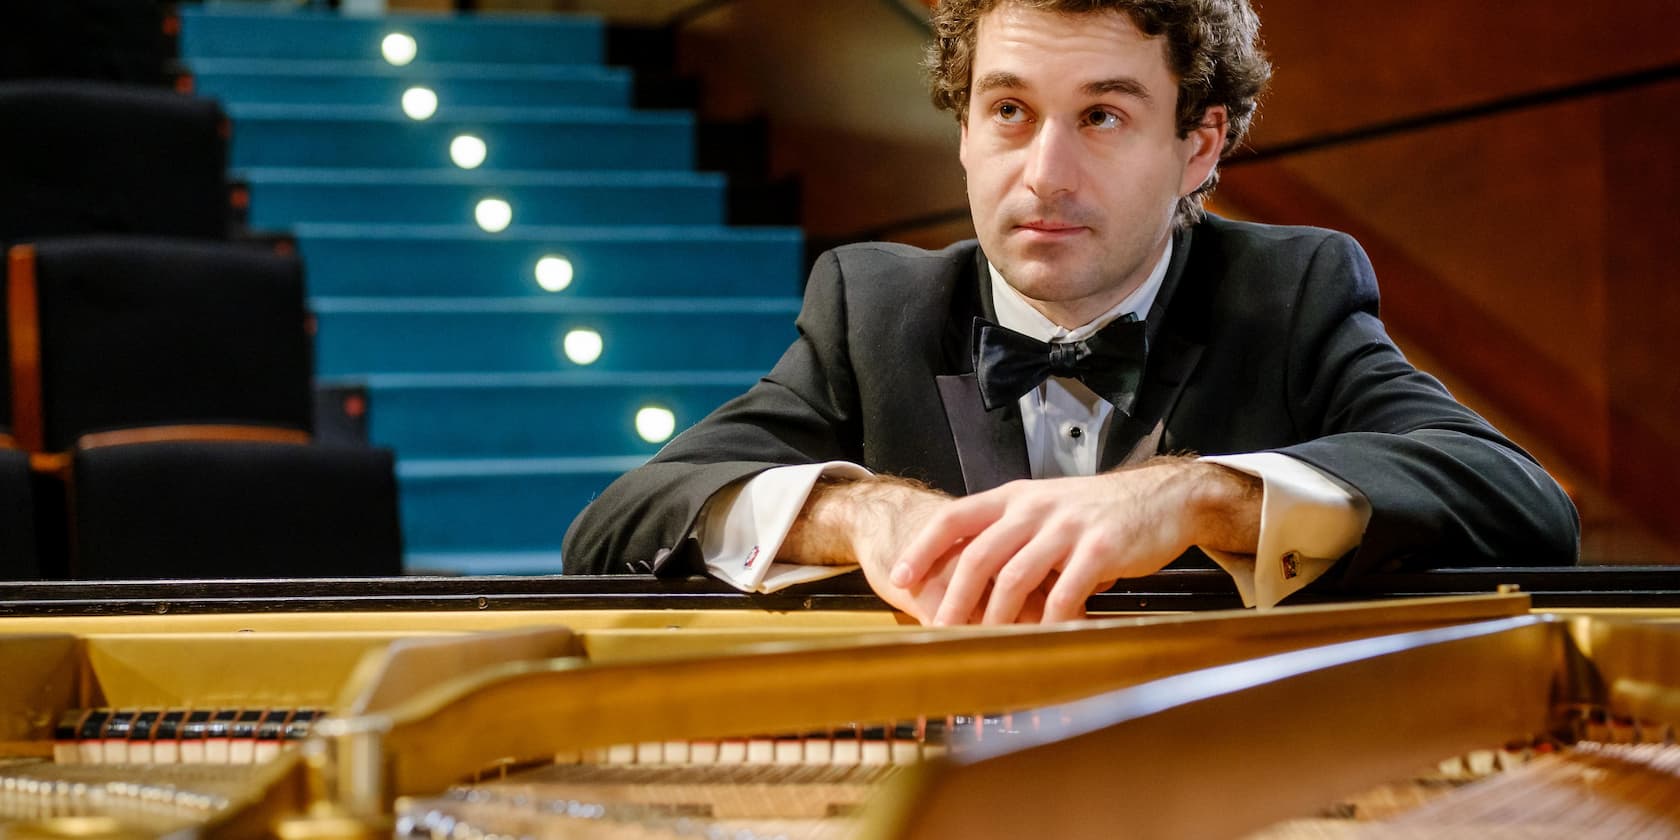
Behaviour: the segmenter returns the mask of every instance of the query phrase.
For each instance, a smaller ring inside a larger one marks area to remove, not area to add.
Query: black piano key
[[[314,722],[325,715],[319,709],[301,709],[296,711],[286,725],[284,732],[285,740],[302,740],[308,736]]]
[[[925,721],[923,728],[923,739],[925,743],[935,745],[945,745],[947,736],[947,723],[945,719],[932,718]]]
[[[143,710],[135,718],[129,734],[129,741],[147,741],[151,740],[162,713],[157,710]]]
[[[224,739],[230,737],[232,728],[239,715],[239,709],[222,709],[215,712],[210,718],[205,727],[205,737],[209,739]]]
[[[269,711],[258,727],[256,735],[258,740],[269,741],[279,741],[285,733],[291,714],[290,710],[275,709]]]
[[[137,714],[135,710],[120,710],[111,713],[102,733],[102,737],[109,740],[128,740],[134,720]]]
[[[265,714],[265,710],[253,708],[240,711],[228,725],[228,737],[238,739],[252,739],[256,737],[257,729]]]
[[[110,710],[98,709],[90,712],[83,720],[76,737],[81,740],[94,740],[100,738],[111,716]]]
[[[207,737],[211,719],[211,711],[203,709],[195,709],[190,712],[181,726],[180,739],[186,741],[202,741]]]
[[[175,709],[164,712],[159,719],[156,726],[156,739],[173,741],[181,738],[181,729],[186,718],[186,710]]]
[[[63,742],[69,742],[77,740],[85,718],[91,713],[87,710],[67,710],[60,717],[54,729],[54,739]]]

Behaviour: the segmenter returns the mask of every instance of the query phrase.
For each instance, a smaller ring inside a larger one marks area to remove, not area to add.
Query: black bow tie
[[[1130,416],[1142,376],[1147,347],[1146,324],[1129,313],[1082,342],[1045,343],[976,317],[972,335],[975,368],[985,408],[989,411],[1014,402],[1052,376],[1076,378],[1126,416]]]

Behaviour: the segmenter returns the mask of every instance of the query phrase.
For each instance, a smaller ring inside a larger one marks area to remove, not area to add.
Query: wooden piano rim
[[[859,578],[846,576],[769,595],[745,594],[711,578],[656,579],[644,576],[551,576],[522,576],[208,580],[39,581],[9,582],[0,596],[0,628],[17,618],[40,617],[86,622],[103,616],[250,616],[258,622],[286,614],[427,613],[435,615],[519,611],[737,610],[799,613],[878,612],[888,609]],[[1345,591],[1297,594],[1290,603],[1486,594],[1502,584],[1517,584],[1541,608],[1680,608],[1680,580],[1671,567],[1500,567],[1370,575],[1348,583]],[[1232,609],[1240,606],[1228,575],[1216,569],[1170,569],[1145,578],[1120,581],[1113,590],[1092,596],[1087,607],[1095,612]]]
[[[1545,731],[1550,722],[1554,653],[1564,639],[1562,623],[1531,615],[1354,641],[1192,672],[1072,704],[1086,723],[1083,732],[1004,752],[970,754],[913,768],[896,813],[881,811],[870,837],[1012,837],[1028,832],[1066,838],[1103,837],[1117,824],[1136,837],[1232,837],[1244,835],[1452,756]],[[1100,768],[1108,756],[1141,756],[1149,772],[1118,778],[1077,768]],[[990,809],[979,815],[972,804],[1012,795],[1035,801],[1033,809]],[[1054,777],[1057,782],[1021,791],[1021,781]],[[1396,687],[1431,686],[1426,699]]]

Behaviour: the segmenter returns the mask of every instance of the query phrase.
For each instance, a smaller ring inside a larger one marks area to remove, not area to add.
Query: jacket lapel
[[[1166,438],[1165,423],[1201,356],[1203,345],[1190,342],[1174,333],[1164,331],[1159,340],[1152,342],[1144,379],[1136,406],[1130,418],[1116,413],[1104,440],[1098,472],[1138,463],[1172,448],[1172,442]]]
[[[974,318],[978,316],[996,321],[991,301],[991,281],[984,254],[977,247],[973,271],[978,282],[961,283],[953,292],[953,303],[943,342],[949,369],[958,373],[936,376],[937,383],[963,476],[966,492],[971,494],[994,488],[1012,480],[1031,477],[1019,405],[1011,404],[989,412],[984,409],[973,367],[971,337]]]
[[[1172,448],[1172,441],[1167,438],[1165,424],[1200,359],[1205,344],[1191,338],[1185,327],[1197,319],[1196,307],[1183,283],[1192,250],[1192,230],[1184,229],[1175,234],[1174,253],[1160,291],[1149,312],[1147,332],[1149,345],[1144,376],[1137,403],[1130,417],[1116,413],[1103,442],[1098,472],[1140,462]],[[1179,303],[1169,318],[1169,305]]]

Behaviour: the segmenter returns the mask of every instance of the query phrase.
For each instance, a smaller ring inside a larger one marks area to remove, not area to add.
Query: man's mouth
[[[1033,238],[1044,239],[1053,239],[1070,237],[1089,230],[1085,226],[1046,220],[1034,220],[1015,225],[1015,230],[1025,233]]]

